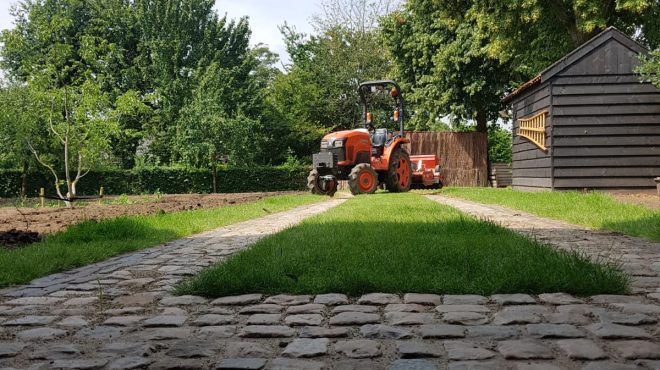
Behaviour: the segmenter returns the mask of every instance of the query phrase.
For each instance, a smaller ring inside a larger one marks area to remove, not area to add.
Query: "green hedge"
[[[169,194],[186,193],[211,193],[213,188],[212,171],[199,169],[157,167],[128,170],[115,170],[93,171],[81,179],[77,187],[79,195],[95,195],[103,185],[105,194],[136,194],[153,193],[158,191]],[[255,167],[243,168],[236,167],[218,168],[218,193],[228,193],[269,191],[301,190],[305,189],[308,168]],[[15,197],[21,192],[21,170],[6,170],[0,169],[0,197]],[[54,195],[53,179],[44,171],[28,173],[28,196],[38,196],[39,188],[44,187],[47,195]]]

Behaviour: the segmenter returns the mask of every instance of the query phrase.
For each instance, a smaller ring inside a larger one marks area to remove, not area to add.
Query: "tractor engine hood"
[[[345,146],[346,142],[349,141],[353,144],[370,144],[370,137],[368,131],[365,129],[356,129],[354,130],[347,130],[339,131],[328,134],[324,136],[321,142],[321,149],[325,149],[338,148]]]

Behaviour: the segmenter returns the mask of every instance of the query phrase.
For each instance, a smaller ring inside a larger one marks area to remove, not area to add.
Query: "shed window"
[[[517,135],[526,138],[543,150],[546,150],[545,143],[545,118],[548,112],[544,111],[540,113],[529,118],[518,119],[518,130]]]

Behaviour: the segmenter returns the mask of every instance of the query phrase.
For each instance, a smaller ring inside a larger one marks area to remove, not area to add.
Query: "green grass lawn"
[[[372,292],[416,292],[466,294],[566,292],[581,295],[601,293],[627,293],[629,278],[614,267],[592,263],[585,257],[544,246],[491,223],[478,220],[416,194],[400,194],[382,193],[368,196],[358,196],[327,212],[309,219],[295,227],[263,239],[254,246],[182,283],[177,289],[177,294],[196,294],[213,297],[257,292],[268,294],[286,293],[315,294],[332,292],[356,295]]]
[[[0,248],[0,287],[29,282],[35,278],[104,260],[116,255],[154,246],[169,241],[203,231],[289,209],[305,204],[324,200],[327,198],[311,195],[286,195],[265,198],[260,201],[216,208],[187,211],[158,215],[131,216],[99,221],[87,221],[73,226],[62,232],[48,236],[42,241],[23,248],[10,251]]]
[[[445,188],[437,193],[444,195],[452,196],[489,204],[497,204],[517,209],[537,215],[561,220],[595,229],[609,230],[635,236],[640,236],[656,241],[660,241],[660,212],[646,207],[620,202],[603,193],[593,192],[586,193],[576,192],[521,192],[510,189],[476,188]]]

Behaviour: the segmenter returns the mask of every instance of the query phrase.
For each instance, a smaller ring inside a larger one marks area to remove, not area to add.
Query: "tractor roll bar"
[[[392,87],[396,90],[396,96],[393,96],[399,113],[398,116],[398,122],[400,129],[400,135],[404,137],[404,125],[403,121],[404,111],[404,102],[399,85],[394,80],[376,80],[372,81],[367,81],[360,84],[358,90],[363,107],[363,127],[367,130],[367,104],[366,95],[372,86],[380,87],[384,89]]]

